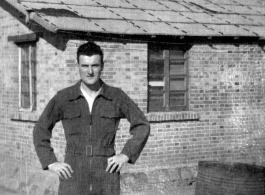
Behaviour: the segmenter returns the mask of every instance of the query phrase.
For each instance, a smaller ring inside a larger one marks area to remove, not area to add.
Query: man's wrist
[[[48,170],[50,170],[50,166],[53,164],[49,164],[47,167]]]
[[[127,162],[130,161],[129,155],[127,154],[123,151],[122,150],[120,154],[126,156],[128,160]]]
[[[122,156],[125,162],[128,162],[129,161],[129,157],[126,155],[122,153],[120,155]]]
[[[55,163],[57,162],[54,162],[52,163],[47,166],[47,170],[50,170],[51,166]]]

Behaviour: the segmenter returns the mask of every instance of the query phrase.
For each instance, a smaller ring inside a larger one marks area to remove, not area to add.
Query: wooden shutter
[[[187,85],[187,68],[185,63],[184,52],[185,51],[179,50],[170,50],[170,71],[169,78],[170,82],[169,93],[170,100],[169,101],[169,109],[172,110],[185,110],[186,106]]]

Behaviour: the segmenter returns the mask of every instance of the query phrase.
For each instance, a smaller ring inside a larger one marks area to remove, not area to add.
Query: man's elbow
[[[151,124],[147,121],[145,125],[144,132],[146,133],[144,133],[146,138],[147,140],[149,136],[151,131],[150,125]]]

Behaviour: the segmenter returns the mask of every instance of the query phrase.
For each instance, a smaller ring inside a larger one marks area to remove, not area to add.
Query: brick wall
[[[105,57],[105,66],[102,78],[108,84],[122,88],[141,108],[151,123],[151,133],[148,143],[135,166],[127,165],[123,168],[122,190],[124,194],[136,194],[141,191],[150,191],[160,189],[161,193],[170,194],[166,190],[175,186],[180,190],[192,182],[196,176],[196,168],[198,160],[238,161],[254,164],[265,165],[264,146],[264,68],[264,49],[256,45],[241,45],[237,46],[228,44],[210,45],[205,44],[195,45],[189,50],[189,64],[190,90],[189,94],[190,106],[190,112],[162,113],[147,113],[147,44],[139,43],[123,43],[97,42],[104,49]],[[36,156],[32,142],[32,131],[34,123],[48,102],[57,91],[75,83],[79,78],[76,62],[76,49],[84,40],[73,39],[69,40],[65,37],[52,35],[46,32],[37,44],[37,110],[32,113],[21,112],[18,108],[18,48],[13,42],[7,42],[7,35],[20,35],[31,32],[28,28],[15,19],[5,11],[0,10],[0,53],[1,57],[0,72],[0,151],[5,163],[0,166],[1,170],[0,184],[18,190],[30,191],[28,184],[29,179],[28,175],[32,167],[40,169],[40,164]],[[59,160],[63,160],[65,143],[62,126],[59,122],[53,132],[52,145]],[[125,142],[130,137],[128,133],[129,123],[122,119],[116,139],[117,151],[121,150]],[[10,173],[6,168],[5,164],[13,164],[20,168],[12,171],[16,177],[9,184],[7,178]]]
[[[264,73],[263,69],[264,59],[264,50],[256,45],[242,45],[238,46],[230,45],[215,45],[211,46],[197,46],[192,48],[192,53],[190,65],[191,79],[191,90],[192,108],[201,112],[201,121],[203,125],[202,131],[196,132],[195,136],[203,142],[199,155],[195,154],[197,159],[214,159],[224,161],[237,161],[260,164],[264,164],[264,153],[263,151],[264,145],[261,140],[264,140],[264,111],[261,105],[264,93]]]

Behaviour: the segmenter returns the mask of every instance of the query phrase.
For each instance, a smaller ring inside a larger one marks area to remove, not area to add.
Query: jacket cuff
[[[131,164],[135,164],[136,160],[137,160],[139,155],[136,156],[131,154],[128,150],[127,152],[125,148],[123,148],[122,152],[121,150],[121,154],[122,154],[126,155],[129,159],[128,163]]]
[[[42,169],[44,170],[48,170],[48,165],[52,164],[56,162],[58,162],[55,156],[51,156],[50,158],[45,160],[41,161]]]

